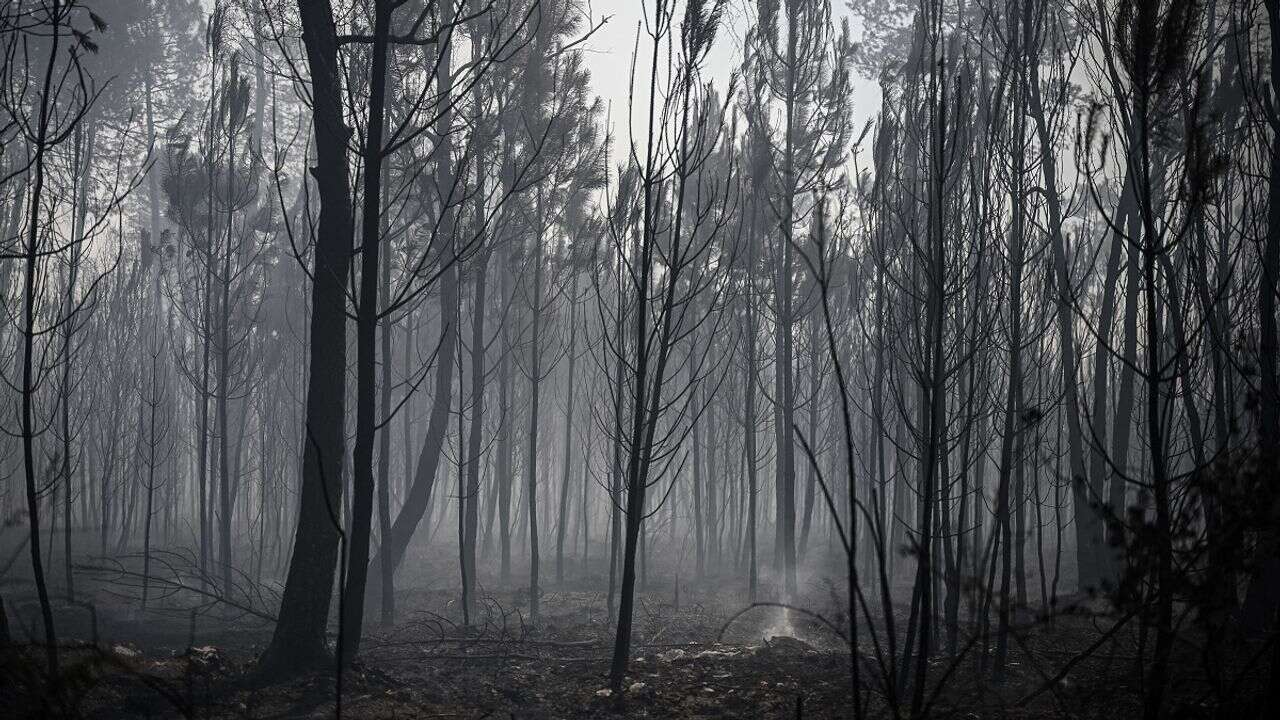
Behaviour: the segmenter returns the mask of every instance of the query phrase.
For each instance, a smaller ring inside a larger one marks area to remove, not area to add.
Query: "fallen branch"
[[[74,568],[79,571],[89,573],[109,573],[138,581],[147,581],[170,591],[182,590],[207,598],[216,603],[222,604],[245,613],[273,623],[277,621],[277,617],[267,612],[229,599],[217,592],[196,587],[177,580],[130,570],[120,565],[114,567],[101,565],[74,564]]]

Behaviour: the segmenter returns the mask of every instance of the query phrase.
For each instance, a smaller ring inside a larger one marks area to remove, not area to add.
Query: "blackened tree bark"
[[[508,322],[502,322],[500,353],[498,365],[498,423],[496,475],[499,542],[500,579],[503,584],[510,582],[511,556],[511,493],[513,481],[512,410],[511,396],[512,389],[511,355],[514,350]],[[505,308],[510,306],[511,290],[514,282],[508,250],[505,245],[499,253],[499,274],[501,302]]]
[[[390,23],[394,6],[391,0],[374,0],[374,14],[366,138],[363,150],[363,184],[359,302],[356,315],[357,370],[356,433],[353,456],[351,539],[347,561],[349,565],[342,618],[344,636],[342,661],[348,664],[358,651],[362,633],[374,488],[373,454],[377,431],[376,411],[377,333],[379,305],[381,227],[380,214],[387,71]]]
[[[73,338],[77,323],[65,322],[62,329],[62,353],[63,363],[59,388],[59,404],[61,429],[62,460],[64,568],[67,597],[74,600],[75,596],[72,567],[72,517],[73,479],[76,464],[73,458],[71,417],[73,355],[75,351]],[[75,312],[77,283],[82,259],[87,206],[87,196],[96,135],[91,122],[88,131],[82,125],[76,127],[73,165],[77,171],[72,239],[66,271],[64,293],[64,313],[69,315]]]
[[[649,32],[652,43],[645,159],[641,172],[643,210],[637,251],[632,260],[628,279],[635,294],[634,323],[628,370],[630,416],[626,421],[626,515],[621,592],[610,674],[611,690],[620,693],[629,663],[636,582],[636,553],[645,554],[643,524],[647,510],[646,497],[655,457],[663,441],[654,439],[659,427],[674,422],[663,410],[678,401],[664,398],[669,363],[680,340],[692,334],[685,321],[705,283],[695,276],[700,255],[717,235],[699,222],[712,212],[696,204],[689,214],[693,228],[685,228],[686,202],[695,203],[691,195],[703,196],[701,167],[719,141],[722,116],[711,116],[707,108],[715,104],[696,80],[714,40],[726,3],[692,3],[686,6],[680,29],[679,63],[670,68],[669,102],[673,103],[670,128],[658,124],[658,84],[661,47],[673,31],[674,2],[657,0]],[[672,172],[670,219],[663,219],[665,176]],[[668,140],[676,147],[670,165],[655,152]],[[696,385],[671,394],[691,398]],[[699,193],[685,193],[691,177]]]
[[[1027,129],[1025,62],[1027,58],[1024,30],[1030,24],[1021,22],[1016,13],[1009,21],[1010,54],[1015,63],[1013,98],[1013,133],[1010,156],[1012,163],[1009,182],[1010,202],[1012,212],[1008,254],[1009,289],[1008,310],[1008,375],[999,461],[999,482],[997,490],[996,521],[998,527],[997,544],[1000,561],[1000,590],[998,612],[997,643],[993,672],[996,682],[1003,682],[1007,664],[1011,609],[1010,604],[1011,561],[1014,554],[1011,512],[1013,503],[1022,499],[1011,495],[1011,482],[1016,469],[1021,471],[1020,442],[1023,428],[1019,416],[1022,411],[1023,357],[1022,325],[1023,321],[1022,295],[1027,211],[1025,181],[1026,174],[1025,159],[1021,149],[1025,146]]]
[[[36,435],[34,402],[38,377],[34,361],[36,334],[37,277],[42,253],[40,224],[42,196],[46,180],[46,168],[55,99],[51,97],[54,73],[62,37],[62,23],[65,19],[55,3],[50,18],[52,39],[37,108],[36,132],[31,144],[35,149],[31,172],[32,182],[24,259],[24,281],[22,315],[22,355],[21,422],[23,462],[29,529],[29,544],[33,575],[37,590],[44,633],[47,672],[51,681],[58,676],[58,656],[52,608],[45,579],[41,546],[39,515],[40,506],[37,487],[34,444]]]
[[[391,392],[392,388],[391,373],[393,360],[392,347],[393,320],[385,306],[389,301],[391,276],[390,251],[380,253],[381,266],[380,275],[380,300],[383,314],[381,318],[380,349],[382,359],[379,386],[379,397],[380,416],[386,424],[380,429],[378,437],[378,515],[380,538],[390,537],[391,520],[390,515],[391,493],[390,459],[391,451],[391,416],[393,412]],[[381,558],[380,570],[381,622],[386,626],[394,621],[393,590],[394,567],[389,560],[389,555]],[[385,213],[381,213],[380,228],[384,236],[387,228]],[[383,163],[383,185],[386,185],[389,172],[388,163]]]
[[[483,422],[486,369],[485,310],[487,291],[487,270],[491,253],[486,248],[477,256],[474,267],[471,348],[470,427],[468,431],[468,443],[465,484],[463,490],[463,525],[460,562],[464,624],[470,625],[475,617],[476,587],[476,546],[478,530],[480,491],[480,465],[483,453],[482,448]],[[483,189],[476,192],[476,222],[483,222]],[[484,163],[477,163],[477,188],[483,188]]]
[[[642,169],[643,220],[638,241],[639,256],[633,262],[639,263],[639,280],[633,282],[637,293],[635,316],[634,352],[636,360],[633,369],[628,369],[634,388],[630,390],[631,420],[627,429],[627,458],[622,490],[626,493],[621,582],[615,641],[610,677],[612,692],[620,692],[629,662],[632,618],[636,577],[636,558],[645,504],[645,480],[642,474],[644,452],[641,445],[646,422],[645,410],[647,401],[649,357],[646,348],[649,342],[648,315],[650,277],[653,271],[652,264],[655,205],[658,201],[654,164],[659,56],[664,31],[669,31],[671,10],[666,0],[655,0],[655,27],[651,30],[652,56],[649,78],[647,143],[645,165]]]
[[[441,338],[435,357],[437,362],[432,404],[426,435],[417,460],[411,486],[391,528],[390,536],[384,539],[373,562],[380,564],[387,555],[392,568],[398,567],[418,525],[429,508],[448,426],[453,386],[453,367],[459,330],[455,321],[459,301],[457,269],[453,266],[460,251],[455,236],[457,206],[459,201],[454,164],[454,133],[443,133],[433,152],[432,163],[434,171],[431,177],[440,213],[438,235],[446,245],[439,258]],[[438,54],[434,61],[434,79],[438,98],[436,121],[441,128],[452,128],[454,104],[451,98],[454,86],[452,62],[453,34],[456,28],[456,3],[449,2],[440,7],[439,27],[442,34],[437,40]],[[392,582],[384,580],[380,588],[384,594]]]
[[[532,252],[534,267],[533,287],[531,293],[532,331],[530,343],[529,388],[530,398],[528,452],[526,460],[526,503],[529,528],[530,577],[529,582],[529,602],[531,620],[535,623],[539,621],[539,572],[540,556],[537,508],[538,454],[540,390],[542,375],[542,349],[541,326],[543,311],[543,288],[544,266],[543,248],[545,220],[543,213],[543,191],[540,185],[536,192],[535,213],[536,235]]]
[[[568,296],[570,336],[568,351],[568,366],[563,453],[562,457],[563,471],[560,495],[556,542],[556,584],[562,584],[564,580],[564,547],[569,515],[568,500],[572,467],[572,452],[575,388],[577,361],[577,329],[576,314],[579,275],[573,265],[572,248],[565,257],[572,277]]]
[[[329,0],[298,0],[312,90],[316,164],[311,170],[320,197],[320,216],[316,228],[310,322],[309,357],[300,510],[293,551],[274,635],[260,662],[265,671],[286,673],[321,664],[328,658],[325,636],[339,546],[338,508],[340,504],[345,437],[343,426],[346,404],[346,288],[353,247],[353,222],[346,146],[352,131],[344,124],[342,81],[332,9]]]
[[[459,300],[457,274],[455,268],[448,268],[440,276],[440,297],[441,335],[435,361],[434,394],[425,437],[414,466],[414,474],[408,492],[391,528],[391,535],[383,541],[373,562],[381,563],[384,554],[389,554],[392,566],[398,567],[403,558],[413,534],[431,503],[437,471],[447,432],[451,406],[455,349],[458,341],[458,327],[453,320]],[[437,169],[437,173],[450,174],[452,169]]]

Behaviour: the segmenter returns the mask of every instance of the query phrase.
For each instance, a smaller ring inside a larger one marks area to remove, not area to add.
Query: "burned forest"
[[[0,0],[0,716],[16,718],[463,718],[1244,719],[1280,715],[1280,0]]]

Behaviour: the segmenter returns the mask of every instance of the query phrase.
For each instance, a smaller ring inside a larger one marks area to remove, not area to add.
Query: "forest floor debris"
[[[630,669],[621,694],[610,690],[607,678],[614,630],[598,594],[565,590],[554,592],[554,612],[531,624],[516,592],[489,595],[477,623],[468,629],[456,616],[456,600],[449,590],[409,589],[400,620],[388,628],[371,621],[362,655],[342,676],[342,718],[515,718],[519,720],[604,717],[667,718],[794,718],[800,705],[806,718],[850,717],[849,656],[831,629],[792,618],[781,621],[771,608],[745,614],[725,627],[742,606],[721,590],[686,588],[678,610],[667,590],[655,587],[640,595]],[[66,685],[74,716],[102,720],[124,717],[274,718],[330,718],[336,716],[337,681],[333,672],[318,672],[266,685],[254,674],[256,657],[269,637],[269,627],[251,628],[244,616],[219,617],[215,611],[198,619],[157,611],[144,618],[125,607],[100,606],[102,642],[70,641],[64,660],[73,680]],[[1063,616],[1025,631],[1012,649],[1008,680],[999,688],[974,682],[975,661],[965,660],[953,667],[945,649],[930,660],[931,678],[950,677],[929,716],[942,718],[1129,717],[1140,711],[1140,675],[1134,668],[1137,634],[1122,634],[1057,680],[1054,673],[1099,637],[1107,622],[1091,615]],[[38,682],[39,654],[29,651],[6,658],[0,700],[22,716],[42,713],[34,696],[21,690]],[[1185,707],[1203,707],[1210,716],[1216,700],[1194,679],[1203,674],[1188,643],[1181,677],[1173,684]],[[881,694],[872,690],[872,717],[886,716]],[[863,648],[863,669],[875,668],[870,646]],[[788,624],[799,637],[777,634],[780,624]]]

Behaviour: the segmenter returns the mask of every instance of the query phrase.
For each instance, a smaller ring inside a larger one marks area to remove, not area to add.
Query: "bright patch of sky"
[[[645,23],[646,13],[651,20],[655,0],[581,0],[592,16],[592,28],[608,15],[609,19],[583,46],[595,90],[611,108],[611,124],[615,139],[615,164],[631,137],[641,140],[645,132],[645,104],[647,100],[647,82],[645,74],[651,60],[651,41],[647,36]],[[755,17],[754,0],[730,0],[727,16],[706,62],[706,73],[722,92],[732,72],[740,67],[744,39]],[[853,81],[853,121],[857,131],[879,111],[880,92],[876,82],[856,75]],[[832,21],[838,25],[842,18],[850,18],[855,42],[859,34],[858,25],[844,0],[832,0]],[[640,35],[640,56],[637,66],[633,110],[629,129],[627,124],[632,62],[638,31]],[[677,8],[676,23],[681,16],[682,8]]]

